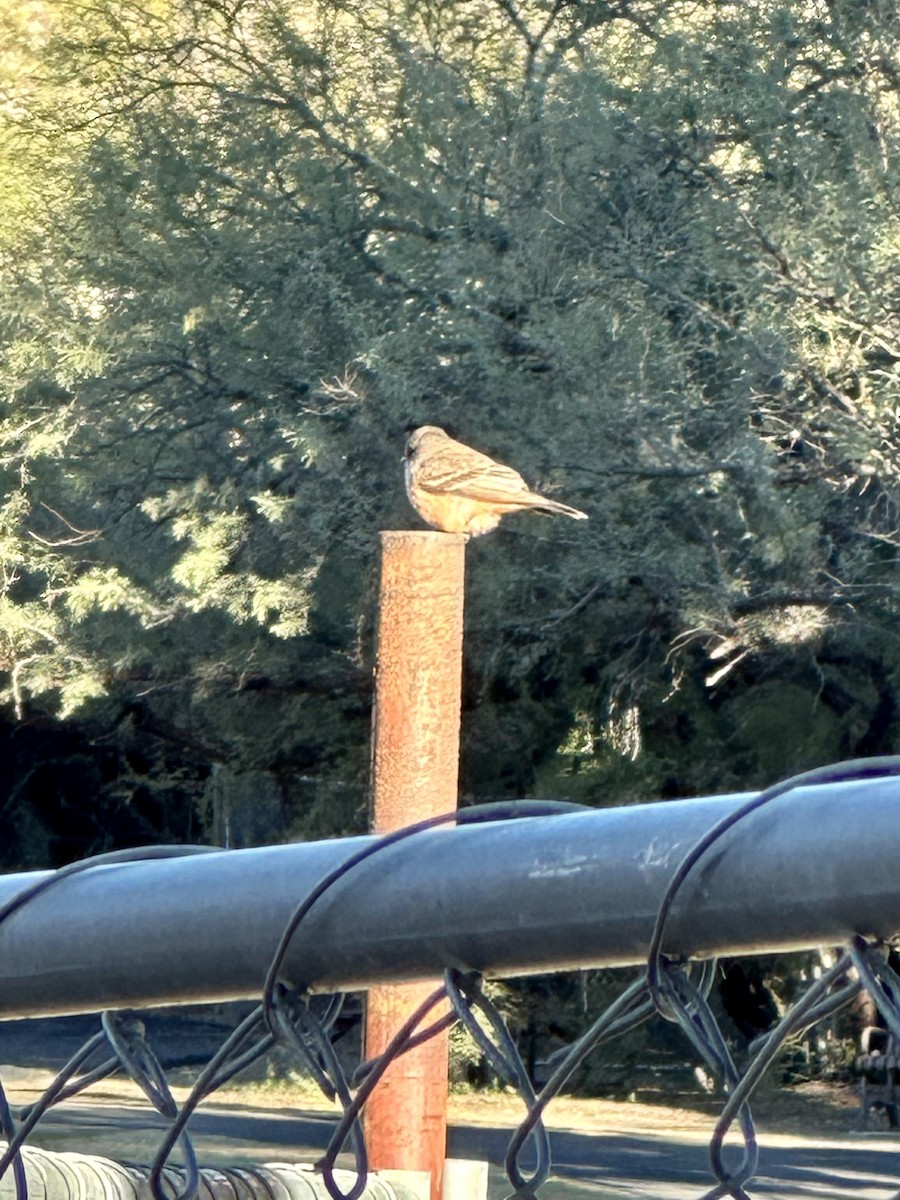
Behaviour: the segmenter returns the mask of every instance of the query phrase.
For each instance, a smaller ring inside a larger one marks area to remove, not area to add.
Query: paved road
[[[611,1198],[641,1196],[661,1200],[698,1200],[711,1185],[706,1145],[696,1139],[577,1133],[555,1133],[551,1138],[555,1175],[561,1178],[603,1184],[602,1195]],[[841,1143],[762,1146],[759,1173],[750,1190],[752,1195],[775,1196],[782,1200],[806,1200],[810,1197],[879,1200],[897,1197],[900,1186],[900,1143],[880,1144],[873,1141],[865,1144]],[[505,1141],[501,1131],[453,1130],[450,1152],[466,1157],[487,1157],[493,1161],[501,1160]]]

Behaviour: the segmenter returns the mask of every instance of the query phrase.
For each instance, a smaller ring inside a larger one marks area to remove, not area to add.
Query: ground
[[[667,1098],[660,1093],[644,1092],[622,1101],[560,1097],[550,1106],[547,1122],[550,1126],[613,1132],[637,1128],[648,1131],[707,1132],[721,1108],[721,1103],[702,1095]],[[786,1089],[765,1088],[751,1100],[754,1116],[761,1132],[795,1134],[811,1137],[840,1134],[859,1126],[859,1101],[857,1091],[851,1087],[809,1083]],[[453,1119],[486,1123],[515,1120],[520,1107],[517,1098],[490,1094],[451,1097],[451,1115]]]
[[[545,1120],[547,1127],[601,1133],[660,1132],[709,1133],[722,1104],[700,1092],[674,1095],[648,1089],[623,1100],[557,1097],[548,1108]],[[801,1136],[809,1138],[837,1136],[860,1130],[859,1098],[855,1087],[811,1082],[788,1088],[763,1087],[752,1099],[754,1117],[760,1132]],[[514,1093],[501,1091],[479,1092],[451,1092],[448,1114],[451,1123],[499,1127],[516,1125],[523,1117],[523,1104]],[[265,1107],[300,1103],[302,1107],[327,1103],[311,1089],[271,1083],[249,1085],[218,1094],[219,1101],[245,1102]],[[880,1129],[884,1119],[870,1118],[872,1130]]]

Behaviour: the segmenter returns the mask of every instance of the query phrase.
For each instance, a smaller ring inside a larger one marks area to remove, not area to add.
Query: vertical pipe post
[[[381,567],[373,744],[373,825],[375,833],[386,833],[457,807],[462,658],[465,535],[432,532],[386,531],[381,534]],[[446,1113],[449,1035],[444,1033],[403,1056],[391,1066],[366,1105],[364,1123],[373,1169],[421,1170],[430,1172],[432,1200],[440,1200],[446,1143]],[[367,993],[365,1056],[379,1055],[405,1019],[434,989],[436,982],[380,986]]]

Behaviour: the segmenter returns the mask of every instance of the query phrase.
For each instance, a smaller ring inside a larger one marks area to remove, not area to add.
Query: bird
[[[441,427],[426,425],[416,429],[408,436],[405,458],[405,476],[406,490],[411,504],[427,524],[440,531],[477,537],[495,529],[506,514],[526,509],[552,514],[559,513],[578,520],[588,519],[585,512],[531,491],[519,472],[452,438]]]

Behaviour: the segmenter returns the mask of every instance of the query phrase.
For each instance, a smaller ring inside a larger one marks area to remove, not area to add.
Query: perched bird
[[[532,491],[516,471],[453,439],[441,427],[423,426],[411,432],[407,444],[405,462],[406,489],[411,503],[421,517],[431,526],[441,531],[479,536],[494,529],[506,513],[527,509],[548,513],[560,513],[579,520],[587,519],[586,513]]]

